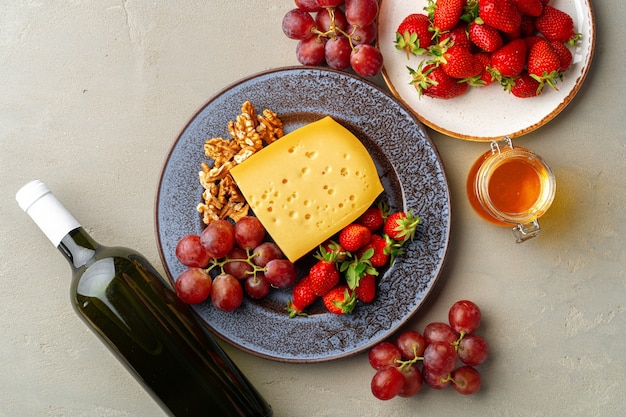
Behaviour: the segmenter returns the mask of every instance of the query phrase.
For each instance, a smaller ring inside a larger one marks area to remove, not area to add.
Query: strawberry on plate
[[[387,217],[383,229],[385,234],[395,241],[404,243],[414,238],[417,226],[421,223],[421,218],[415,215],[412,210],[407,211],[399,211],[393,213]]]
[[[466,0],[437,0],[434,5],[433,14],[433,23],[436,29],[440,32],[451,30],[456,26],[459,21],[463,11],[463,9],[466,4]]]
[[[490,70],[494,78],[500,82],[502,82],[503,77],[516,77],[521,73],[527,61],[527,51],[528,47],[526,41],[520,38],[506,44],[491,55],[491,61]]]
[[[478,14],[484,23],[501,31],[509,34],[513,34],[519,32],[521,25],[521,14],[513,1],[514,0],[481,0],[479,3]]]
[[[431,23],[427,15],[420,13],[414,13],[405,17],[398,27],[396,35],[396,49],[405,51],[407,55],[407,59],[411,55],[420,55],[425,53],[427,48],[432,44],[432,39],[433,33],[430,31]]]
[[[368,243],[371,237],[371,231],[364,225],[357,223],[351,223],[341,230],[338,237],[339,243],[346,251],[355,252]]]
[[[512,83],[508,88],[511,93],[515,96],[519,98],[528,98],[535,97],[541,94],[540,84],[537,80],[532,77],[524,70],[519,77],[515,78]]]
[[[546,40],[541,40],[533,44],[529,52],[527,67],[528,73],[540,83],[539,91],[547,84],[556,90],[556,82],[561,78],[562,74],[560,70],[561,64],[559,56],[554,50],[551,44]]]
[[[543,12],[535,21],[535,27],[544,37],[550,41],[554,41],[567,43],[573,45],[576,41],[580,39],[581,35],[574,32],[574,23],[572,17],[566,13],[549,5],[545,5]]]
[[[352,312],[356,304],[357,299],[355,294],[349,290],[348,285],[338,285],[333,288],[322,297],[323,302],[328,311],[334,314],[341,315]]]
[[[336,265],[335,252],[327,252],[324,248],[320,248],[320,252],[315,256],[319,259],[311,268],[309,272],[310,285],[313,291],[316,296],[323,296],[335,286],[337,285],[340,279],[340,275]]]
[[[422,61],[417,70],[409,68],[409,72],[412,78],[411,83],[416,89],[420,98],[422,95],[434,98],[445,99],[449,99],[460,96],[466,92],[468,88],[468,84],[451,77],[445,73],[441,67],[435,64],[428,64],[423,67],[424,61]]]
[[[360,281],[358,286],[353,290],[358,300],[365,303],[369,303],[373,301],[375,297],[377,284],[376,283],[376,277],[370,274],[366,274]]]
[[[305,315],[305,309],[316,301],[317,297],[312,288],[310,281],[310,277],[306,276],[295,284],[292,290],[292,299],[287,302],[287,309],[290,318],[292,318],[298,315]]]

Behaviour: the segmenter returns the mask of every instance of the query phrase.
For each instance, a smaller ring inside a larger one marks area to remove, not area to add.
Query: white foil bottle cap
[[[53,244],[56,248],[61,241],[70,231],[80,227],[80,224],[57,199],[46,185],[39,180],[33,180],[22,187],[16,194],[16,199],[19,205],[33,220]]]

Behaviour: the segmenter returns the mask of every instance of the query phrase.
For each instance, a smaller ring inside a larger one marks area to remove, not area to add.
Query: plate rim
[[[331,73],[352,79],[365,84],[383,94],[406,112],[407,116],[411,118],[421,131],[427,144],[431,149],[444,184],[448,215],[442,228],[444,235],[444,244],[441,251],[441,256],[433,273],[433,277],[428,283],[428,288],[419,302],[411,312],[398,320],[394,327],[395,331],[405,325],[417,312],[431,294],[435,291],[447,261],[450,250],[450,241],[452,226],[452,201],[449,180],[439,151],[421,122],[407,106],[379,85],[369,80],[347,72],[323,67],[295,65],[267,69],[248,75],[228,84],[214,93],[197,108],[187,119],[182,128],[178,131],[163,160],[157,184],[157,188],[154,199],[154,228],[158,252],[168,283],[173,286],[175,282],[167,263],[159,231],[159,206],[168,164],[172,157],[185,132],[210,103],[218,99],[232,89],[257,78],[277,73],[315,71]],[[268,354],[256,351],[214,330],[201,316],[196,309],[192,308],[193,314],[201,324],[220,339],[232,346],[250,354],[270,360],[289,363],[313,363],[326,362],[348,357],[361,353],[383,339],[375,338],[354,348],[332,356],[296,358]],[[389,337],[391,333],[387,332],[383,338]]]
[[[539,121],[524,128],[511,133],[505,134],[511,138],[520,138],[529,133],[543,126],[552,120],[566,108],[578,93],[584,83],[590,69],[594,56],[596,39],[595,20],[595,16],[591,0],[571,0],[586,5],[589,12],[589,32],[592,36],[589,40],[589,46],[588,53],[585,54],[582,71],[578,76],[576,83],[566,96],[562,99],[558,105],[554,108]],[[381,73],[382,77],[387,87],[396,99],[400,101],[403,105],[413,113],[421,123],[438,132],[451,137],[451,138],[477,142],[488,142],[501,139],[504,135],[492,136],[475,136],[454,131],[444,127],[430,120],[420,113],[402,97],[394,85],[388,72],[384,64]],[[380,37],[381,25],[378,25],[377,32],[377,45],[380,49],[379,41]],[[390,0],[380,0],[379,6],[381,10],[384,3],[392,1]]]

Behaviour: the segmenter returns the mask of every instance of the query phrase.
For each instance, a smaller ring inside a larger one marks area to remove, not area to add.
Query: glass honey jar
[[[471,205],[480,216],[494,224],[505,226],[513,226],[513,232],[518,243],[538,236],[540,229],[538,220],[548,209],[553,201],[556,188],[556,181],[552,170],[542,158],[529,150],[519,147],[514,147],[509,136],[497,141],[492,141],[490,150],[479,157],[470,170],[467,180],[467,193]]]

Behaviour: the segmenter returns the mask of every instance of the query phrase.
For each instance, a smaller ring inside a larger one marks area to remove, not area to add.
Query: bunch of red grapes
[[[200,235],[190,234],[182,237],[178,242],[176,248],[176,258],[188,268],[176,279],[175,288],[178,298],[189,304],[198,304],[210,298],[215,307],[223,311],[233,311],[243,303],[244,291],[253,299],[261,299],[268,295],[272,287],[285,288],[293,285],[297,277],[297,271],[295,265],[285,258],[284,254],[276,244],[266,239],[266,231],[261,222],[255,216],[244,216],[234,224],[226,220],[218,220],[209,224]]]
[[[298,40],[296,51],[298,61],[303,65],[316,66],[326,65],[334,69],[341,70],[352,68],[355,73],[364,77],[373,77],[381,71],[383,63],[382,54],[374,44],[377,36],[376,19],[379,9],[377,0],[295,0],[296,7],[285,14],[282,23],[282,30],[288,38]]]
[[[371,391],[376,398],[386,401],[397,396],[410,397],[418,393],[424,384],[434,389],[443,389],[451,385],[461,394],[468,395],[477,392],[481,385],[481,376],[475,367],[482,364],[488,358],[489,350],[486,340],[475,333],[481,322],[481,311],[475,303],[467,300],[461,300],[452,305],[449,311],[448,323],[434,322],[427,325],[421,335],[418,331],[408,330],[400,333],[395,342],[385,341],[374,346],[370,351],[368,356],[370,364],[377,371],[371,382]],[[458,361],[462,364],[457,367]]]

